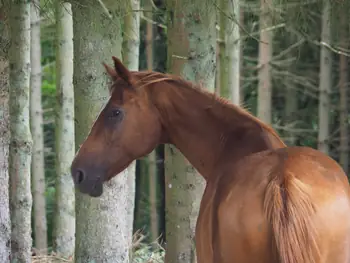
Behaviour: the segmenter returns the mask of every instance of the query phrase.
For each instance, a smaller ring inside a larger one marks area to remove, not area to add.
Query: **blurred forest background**
[[[265,122],[271,124],[288,145],[310,146],[325,152],[340,163],[345,171],[349,172],[349,85],[350,1],[340,0],[131,0],[73,0],[69,2],[50,0],[0,0],[0,262],[17,262],[72,262],[75,256],[75,262],[195,262],[194,228],[204,183],[190,164],[171,146],[160,145],[153,153],[137,161],[108,185],[103,197],[94,199],[75,192],[69,169],[75,153],[107,99],[107,79],[102,62],[112,65],[111,56],[119,57],[132,70],[152,70],[177,74],[192,81],[203,83],[204,87],[245,108]]]

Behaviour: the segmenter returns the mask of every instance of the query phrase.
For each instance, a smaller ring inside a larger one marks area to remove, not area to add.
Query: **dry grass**
[[[149,244],[144,243],[145,236],[140,232],[142,231],[137,231],[134,235],[130,253],[132,256],[132,260],[130,260],[130,263],[164,263],[164,255],[165,251],[158,242],[157,240]],[[47,255],[37,255],[32,257],[32,263],[73,263],[75,259],[65,259],[59,256],[54,253]]]
[[[66,259],[59,257],[54,254],[50,254],[52,255],[45,255],[33,256],[32,259],[32,263],[72,263],[73,261],[73,259]]]

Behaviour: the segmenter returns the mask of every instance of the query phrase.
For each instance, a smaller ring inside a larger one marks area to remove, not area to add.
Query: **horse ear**
[[[125,67],[119,59],[114,56],[112,56],[113,62],[114,60],[114,65],[116,73],[117,73],[118,77],[122,78],[124,81],[131,85],[132,84],[132,80],[130,71]]]
[[[114,69],[105,63],[104,62],[102,63],[105,68],[107,73],[112,79],[112,80],[116,80],[118,76],[116,71],[114,70],[116,69]]]
[[[105,68],[107,73],[110,77],[112,81],[115,81],[118,77],[118,76],[115,70],[111,67],[110,66],[103,62],[104,63],[102,63]],[[109,94],[111,95],[113,91],[113,85],[109,85],[108,88]]]

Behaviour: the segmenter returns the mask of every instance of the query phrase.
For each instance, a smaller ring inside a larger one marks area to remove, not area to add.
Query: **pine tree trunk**
[[[348,62],[348,57],[342,54],[340,56],[339,75],[340,73],[339,82],[340,104],[340,151],[340,163],[347,174],[349,170],[349,139],[348,116],[348,90],[349,86],[348,81],[348,69],[349,71]],[[342,48],[347,49],[349,48],[348,41],[349,37],[348,28],[348,9],[343,8],[341,12],[341,29],[342,27],[341,36],[341,44]],[[344,4],[344,7],[350,6],[345,4]]]
[[[196,0],[191,2],[183,0],[167,0],[167,7],[171,15],[168,25],[168,70],[174,74],[181,75],[186,79],[199,83],[213,92],[215,87],[216,45],[215,10],[213,3],[206,0]],[[179,151],[172,146],[166,146],[166,161],[165,165],[166,181],[166,263],[182,263],[193,262],[195,250],[194,236],[196,223],[201,199],[205,185],[205,181],[189,163]]]
[[[331,77],[331,73],[332,61],[331,52],[326,46],[321,46],[320,63],[319,88],[319,118],[318,141],[318,150],[328,154],[329,150],[329,125],[330,119],[329,115],[330,109],[330,95],[332,82]],[[330,18],[331,9],[330,4],[328,0],[324,0],[323,3],[322,26],[321,40],[325,43],[330,43],[330,33],[331,29]]]
[[[242,76],[243,74],[243,48],[245,45],[245,43],[240,40],[240,53],[239,58],[240,56],[239,64],[240,62],[239,69],[239,76]],[[244,103],[244,89],[242,88],[244,85],[243,81],[240,78],[239,85],[240,85],[239,90],[239,102],[240,104]],[[240,11],[239,18],[239,23],[241,26],[241,27],[245,28],[244,18],[245,12],[244,13],[244,8],[240,8],[239,13]],[[239,2],[242,6],[244,4],[244,0],[239,0]],[[239,34],[241,37],[242,31],[241,33],[242,29],[239,29]]]
[[[219,0],[219,6],[220,42],[219,54],[220,58],[220,84],[221,96],[228,98],[235,104],[239,104],[240,98],[240,54],[241,56],[240,47],[240,33],[238,24],[239,22],[240,11],[239,0]]]
[[[140,4],[139,0],[130,0],[130,10],[128,10],[128,14],[124,17],[124,28],[123,55],[123,61],[129,70],[135,71],[139,71],[139,57],[140,35]],[[134,214],[135,200],[136,178],[136,160],[129,165],[127,172],[127,181],[128,191],[127,195],[128,201],[128,208],[127,212],[128,214],[126,222],[126,232],[129,239],[127,244],[131,247],[132,243],[133,229]]]
[[[221,49],[222,41],[219,36],[219,39],[217,39],[216,50],[216,62],[217,66],[216,68],[215,85],[215,94],[219,96],[221,96],[221,80],[220,82],[221,76]]]
[[[0,194],[0,262],[5,263],[9,263],[10,249],[10,243],[11,227],[10,222],[9,199],[9,167],[8,163],[10,138],[9,123],[9,110],[8,106],[9,98],[9,64],[8,57],[9,37],[7,15],[7,11],[3,5],[0,9],[0,14],[2,14],[0,21],[0,121]]]
[[[229,70],[229,59],[227,49],[227,30],[231,21],[227,16],[226,9],[228,5],[229,0],[218,0],[218,4],[219,6],[218,10],[219,30],[219,38],[218,45],[219,49],[218,51],[219,61],[219,66],[220,70],[219,72],[218,81],[220,84],[219,88],[220,92],[219,94],[223,97],[228,98],[230,97],[230,91],[228,86]]]
[[[27,263],[31,262],[31,248],[32,244],[31,231],[31,213],[32,207],[31,182],[31,166],[32,140],[30,130],[30,112],[29,105],[30,96],[29,92],[30,78],[30,2],[24,0],[11,2],[10,20],[11,44],[9,52],[10,70],[10,95],[9,99],[10,121],[10,130],[11,134],[9,162],[10,186],[10,202],[11,224],[11,261],[18,263]]]
[[[298,111],[298,97],[297,88],[295,84],[294,79],[290,78],[286,80],[286,91],[284,96],[285,98],[285,114],[284,121],[285,125],[290,125],[298,120],[297,109]],[[292,131],[286,131],[287,138],[285,140],[287,144],[288,145],[292,146],[296,144],[296,138],[297,140],[296,134]],[[291,45],[296,42],[296,37],[294,36],[289,36],[288,40],[290,46]],[[293,50],[290,53],[289,57],[290,59],[297,58],[298,54],[298,53]],[[295,72],[295,68],[294,64],[289,67],[289,71]],[[293,124],[292,127],[296,127]]]
[[[296,114],[298,103],[297,91],[295,85],[291,82],[293,81],[289,81],[287,84],[287,89],[285,93],[285,100],[286,104],[285,111],[285,121],[286,125],[296,121]],[[295,145],[296,139],[295,134],[292,132],[287,132],[288,137],[285,141],[289,146]]]
[[[159,236],[159,226],[158,221],[157,202],[157,165],[156,161],[157,159],[156,148],[148,156],[148,165],[149,171],[148,169],[149,183],[149,194],[150,216],[150,226],[151,242],[156,241]],[[154,36],[153,31],[153,24],[150,22],[146,22],[146,49],[147,69],[152,72],[153,68],[153,40]],[[146,0],[144,5],[144,9],[146,10],[145,16],[152,20],[153,18],[153,9],[150,0]],[[156,247],[156,244],[153,246]]]
[[[121,57],[121,25],[120,16],[112,12],[112,18],[108,17],[98,1],[79,0],[73,2],[74,60],[74,86],[75,120],[76,148],[80,145],[86,137],[94,121],[108,98],[107,76],[101,62],[111,63],[111,55]],[[129,262],[128,244],[129,236],[125,232],[128,215],[128,192],[127,179],[128,171],[124,171],[105,184],[103,196],[97,198],[93,198],[76,191],[76,238],[75,263],[91,262],[120,263]]]
[[[33,0],[31,6],[31,73],[30,86],[31,90],[30,95],[30,120],[33,143],[33,150],[31,166],[32,178],[33,211],[34,229],[35,236],[34,237],[36,252],[38,254],[45,254],[47,249],[47,228],[46,211],[45,188],[44,154],[43,121],[43,115],[41,99],[41,50],[40,27],[40,16],[39,1],[37,0]]]
[[[270,70],[270,62],[272,54],[272,35],[271,31],[265,29],[271,26],[271,20],[269,16],[269,6],[272,4],[270,0],[261,0],[260,26],[259,58],[259,69],[258,78],[259,82],[258,87],[258,103],[257,116],[264,122],[271,125],[271,120],[272,114],[271,110],[272,92],[272,88]]]
[[[75,190],[73,181],[71,177],[70,170],[71,162],[75,155],[74,128],[74,100],[73,77],[73,21],[72,17],[71,4],[66,2],[64,3],[57,1],[56,6],[56,41],[57,45],[56,54],[56,67],[57,81],[56,90],[57,94],[56,127],[55,131],[56,137],[56,199],[54,231],[54,250],[58,255],[67,259],[73,257],[75,245]]]
[[[130,5],[127,11],[127,15],[125,15],[124,20],[124,29],[123,50],[122,49],[123,56],[123,62],[130,70],[135,71],[139,71],[139,56],[140,34],[140,4],[139,0],[129,0]]]
[[[229,59],[230,61],[229,66],[229,70],[230,74],[228,80],[228,87],[230,91],[230,99],[233,104],[240,105],[240,64],[241,66],[240,59],[241,54],[240,43],[240,30],[238,24],[240,20],[240,0],[233,0],[228,3],[228,9],[234,21],[231,24],[230,30],[227,34],[227,52],[229,52]]]

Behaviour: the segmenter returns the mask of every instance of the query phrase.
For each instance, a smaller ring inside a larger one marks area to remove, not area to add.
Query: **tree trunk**
[[[339,149],[340,153],[340,163],[347,174],[349,170],[349,145],[348,114],[348,86],[348,57],[342,54],[340,56],[339,74],[340,74],[339,80],[340,106],[340,145]],[[341,44],[342,48],[346,49],[349,47],[348,42],[348,19],[348,9],[344,8],[341,12],[341,37]],[[344,4],[344,7],[349,6]]]
[[[293,79],[290,76],[286,81],[286,91],[284,96],[285,98],[285,112],[284,121],[285,125],[290,125],[294,128],[296,127],[290,124],[297,122],[298,120],[297,110],[298,112],[298,98],[297,87]],[[291,131],[286,131],[285,133],[287,137],[285,140],[288,145],[292,146],[296,144],[296,140],[297,138],[295,132]],[[292,59],[298,57],[298,53],[294,49],[290,51],[288,58]],[[288,37],[288,41],[289,45],[294,45],[292,44],[296,42],[297,38],[293,35]],[[295,69],[295,64],[291,64],[289,69],[292,73],[297,72]]]
[[[243,74],[243,48],[245,45],[245,43],[240,40],[240,53],[239,58],[240,56],[239,64],[240,62],[239,69],[239,76],[242,76]],[[241,104],[243,103],[244,105],[244,91],[242,87],[244,86],[244,84],[242,80],[240,78],[239,85],[239,103]],[[244,20],[244,14],[245,16],[244,8],[240,8],[239,13],[240,11],[239,18],[239,23],[243,28],[245,27]],[[243,30],[241,29],[239,29],[239,36],[243,35],[241,31]],[[244,4],[244,0],[239,0],[240,4]]]
[[[123,61],[128,68],[133,71],[139,71],[139,57],[140,35],[140,0],[130,0],[130,10],[128,10],[128,14],[124,17],[124,29],[123,54]],[[132,246],[133,228],[134,213],[135,201],[136,177],[136,160],[129,165],[127,172],[127,181],[128,191],[127,196],[128,200],[127,211],[128,215],[126,221],[126,229],[127,237],[129,238],[128,243],[130,247]]]
[[[148,160],[149,192],[150,217],[151,242],[156,241],[159,236],[159,230],[157,206],[157,183],[158,185],[157,178],[157,162],[156,164],[157,159],[156,148],[148,156]],[[153,69],[153,40],[154,36],[153,31],[153,24],[149,20],[146,24],[146,49],[147,69],[151,72]],[[153,20],[153,10],[151,2],[149,2],[153,0],[146,0],[144,6],[146,11],[145,16],[152,20]],[[156,247],[156,244],[153,245]]]
[[[33,150],[31,166],[32,178],[33,211],[34,229],[35,236],[34,237],[36,252],[38,254],[45,254],[47,249],[47,228],[46,211],[45,188],[44,152],[43,123],[43,115],[41,99],[41,50],[40,27],[40,11],[39,6],[40,2],[37,0],[33,0],[31,6],[31,53],[31,71],[30,86],[31,90],[30,95],[30,117],[31,131],[33,142]]]
[[[331,51],[326,47],[322,45],[321,47],[320,60],[319,90],[319,118],[318,141],[318,150],[328,154],[329,150],[329,124],[330,120],[329,116],[330,108],[330,101],[329,94],[330,96],[332,82],[331,77],[331,72],[332,62]],[[330,43],[330,33],[331,29],[330,18],[331,9],[329,0],[324,0],[323,3],[322,26],[321,41],[325,43]]]
[[[71,4],[66,2],[64,3],[57,1],[56,6],[56,41],[57,45],[56,54],[56,75],[57,73],[56,86],[57,102],[56,127],[55,131],[56,137],[56,199],[54,231],[54,250],[58,255],[67,259],[73,257],[75,244],[75,190],[73,181],[71,177],[70,170],[71,162],[75,155],[74,128],[74,100],[73,77],[73,21],[72,17]]]
[[[182,76],[188,80],[203,84],[203,86],[213,92],[215,87],[216,43],[215,12],[214,5],[210,2],[206,0],[196,0],[191,2],[183,0],[167,0],[167,8],[171,15],[168,24],[168,70],[173,73]],[[201,199],[205,185],[205,181],[174,146],[166,146],[166,161],[165,165],[166,183],[166,262],[170,263],[174,262],[179,263],[192,262],[195,251],[194,236],[196,223]]]
[[[231,102],[239,106],[240,102],[240,64],[241,66],[240,59],[241,54],[240,43],[240,29],[238,24],[240,21],[240,0],[231,0],[228,4],[231,15],[234,19],[233,23],[231,22],[232,27],[231,28],[231,33],[228,33],[227,44],[227,50],[229,53],[230,62],[229,67],[230,74],[228,80],[228,85],[231,95]]]
[[[8,54],[9,40],[8,23],[6,15],[8,15],[4,5],[0,9],[0,14],[2,14],[2,18],[0,20],[0,121],[0,194],[0,262],[5,263],[9,263],[10,251],[10,245],[11,227],[10,222],[9,199],[9,167],[8,163],[10,138],[9,123],[9,110],[8,106],[9,98],[9,67]]]
[[[11,44],[9,52],[10,72],[10,95],[9,99],[10,121],[10,130],[11,134],[9,162],[10,186],[10,202],[11,224],[12,231],[11,238],[11,262],[24,263],[31,262],[31,248],[32,244],[31,231],[31,212],[32,208],[31,181],[31,166],[32,140],[30,130],[29,90],[30,80],[30,2],[24,0],[11,2],[10,20]]]
[[[217,66],[216,68],[215,85],[215,94],[219,96],[221,95],[221,84],[220,80],[221,76],[221,51],[222,41],[219,36],[219,39],[217,39],[216,48],[216,62]]]
[[[87,135],[96,117],[108,99],[108,90],[106,74],[101,62],[111,63],[111,55],[121,57],[121,23],[119,14],[111,13],[112,19],[108,16],[98,1],[92,1],[81,0],[73,2],[74,60],[74,84],[75,122],[76,148],[80,145]],[[128,190],[127,181],[128,169],[104,184],[104,194],[99,198],[93,198],[76,191],[76,239],[75,262],[94,262],[117,263],[129,262],[128,243],[130,233],[125,233],[128,209]]]
[[[220,36],[220,50],[219,54],[220,58],[220,84],[221,96],[225,97],[231,100],[233,103],[238,105],[240,101],[240,40],[239,22],[240,12],[239,0],[219,0]]]
[[[292,81],[288,81],[287,84],[287,89],[285,93],[285,100],[286,104],[285,111],[285,124],[287,125],[291,123],[296,121],[296,113],[298,106],[298,100],[296,87]],[[287,131],[287,139],[285,140],[287,144],[291,146],[295,145],[296,141],[296,137],[294,133],[295,132]]]
[[[264,122],[271,125],[271,119],[272,111],[271,113],[272,88],[270,70],[270,62],[272,55],[272,35],[271,31],[265,29],[271,26],[271,19],[269,16],[269,6],[272,4],[270,0],[261,0],[260,26],[259,58],[258,89],[258,101],[257,116]]]

